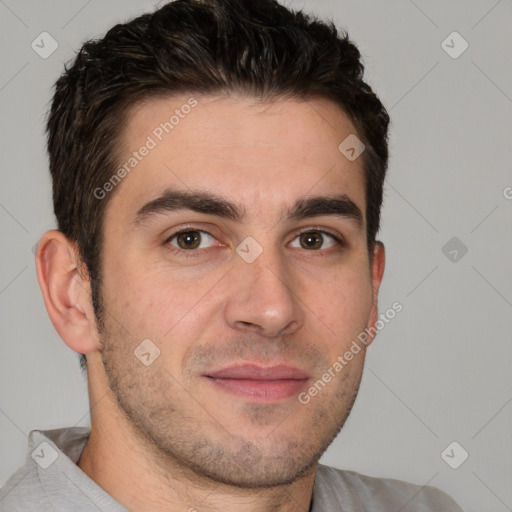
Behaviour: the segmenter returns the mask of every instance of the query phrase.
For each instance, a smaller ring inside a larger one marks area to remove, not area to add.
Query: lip
[[[304,371],[297,368],[285,365],[266,367],[253,364],[244,364],[229,367],[206,374],[205,376],[215,387],[224,391],[241,397],[251,401],[262,402],[273,402],[286,399],[297,395],[306,384],[310,376]]]
[[[267,367],[251,364],[245,364],[241,365],[236,365],[206,374],[208,377],[226,379],[261,380],[265,381],[280,380],[303,380],[310,377],[307,373],[295,367],[284,365],[279,365]]]

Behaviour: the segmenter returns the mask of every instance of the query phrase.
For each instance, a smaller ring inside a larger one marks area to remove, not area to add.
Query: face
[[[375,317],[375,294],[366,243],[365,198],[362,157],[350,162],[337,148],[341,141],[357,131],[341,110],[328,100],[282,100],[262,105],[248,98],[184,97],[151,100],[133,109],[123,134],[124,163],[136,158],[111,197],[104,220],[103,277],[101,293],[106,312],[101,353],[108,381],[129,424],[165,458],[219,482],[245,487],[262,487],[289,483],[308,472],[340,430],[355,399],[364,361],[364,349],[314,393],[308,393]],[[179,113],[172,126],[163,125],[177,109]]]

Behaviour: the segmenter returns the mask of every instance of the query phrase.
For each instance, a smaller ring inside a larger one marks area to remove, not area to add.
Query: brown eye
[[[291,246],[309,250],[327,249],[335,245],[340,243],[335,236],[325,232],[316,230],[301,233],[297,238],[299,242],[300,246],[294,245],[296,240]]]
[[[300,243],[303,248],[308,249],[317,249],[321,248],[323,241],[322,235],[318,232],[308,232],[300,235]]]
[[[207,245],[209,241],[213,242],[214,238],[208,233],[204,231],[200,230],[189,230],[187,231],[182,231],[175,234],[168,239],[168,243],[179,249],[187,250],[191,250],[201,248],[206,248],[211,246],[211,244],[204,247],[205,242]]]

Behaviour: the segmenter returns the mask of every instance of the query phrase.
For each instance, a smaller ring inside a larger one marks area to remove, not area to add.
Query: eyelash
[[[193,226],[187,226],[175,232],[166,239],[164,245],[169,253],[187,258],[191,258],[201,256],[201,255],[213,248],[203,249],[178,249],[169,245],[170,241],[181,234],[194,231],[206,234],[215,239],[213,235],[205,230],[197,228]],[[325,256],[330,254],[334,250],[340,250],[347,247],[347,244],[342,237],[324,229],[312,227],[309,227],[301,231],[294,237],[294,240],[303,234],[311,232],[325,234],[334,239],[337,245],[325,250],[313,250],[307,252],[320,253],[316,256]]]

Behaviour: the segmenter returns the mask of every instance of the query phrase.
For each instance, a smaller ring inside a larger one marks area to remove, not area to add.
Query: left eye
[[[189,230],[179,232],[170,237],[167,242],[179,249],[189,250],[194,249],[204,249],[213,246],[214,237],[205,231],[201,230]]]
[[[296,237],[292,244],[292,247],[305,249],[309,250],[313,249],[313,250],[322,248],[325,249],[329,248],[335,245],[339,242],[335,236],[322,231],[308,231],[302,233]],[[323,246],[326,236],[330,241],[327,247]],[[297,239],[299,245],[293,245]]]

